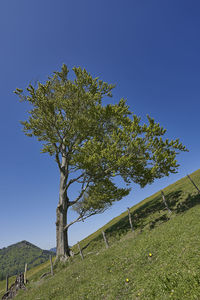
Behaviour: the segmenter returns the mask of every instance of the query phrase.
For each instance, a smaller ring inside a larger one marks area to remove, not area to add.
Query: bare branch
[[[79,182],[77,181],[81,178],[86,174],[84,173],[83,173],[76,178],[70,180],[67,186],[67,189],[72,183],[77,182]]]
[[[54,145],[56,153],[55,157],[56,159],[56,161],[61,172],[62,169],[61,164],[59,157],[59,152],[60,152],[58,147],[57,147],[56,143],[52,144]]]
[[[79,181],[81,180],[77,180],[77,183],[84,184],[85,182],[85,180]]]
[[[68,158],[65,151],[63,151],[64,146],[63,142],[58,146],[57,147],[56,143],[53,143],[56,152],[55,157],[57,163],[60,171],[66,174],[68,174],[68,171],[69,167],[67,163],[66,167],[64,164],[63,166],[60,160],[59,155],[60,154],[62,154],[62,157],[66,158],[65,159],[66,162]]]
[[[69,227],[75,223],[81,221],[82,217],[80,214],[74,221],[72,221],[63,228],[64,231],[68,230]]]
[[[69,204],[69,206],[71,206],[77,203],[81,198],[84,194],[89,185],[90,182],[89,179],[85,186],[84,189],[83,187],[79,195],[74,201],[70,201]]]
[[[72,225],[77,222],[83,221],[91,216],[96,214],[98,212],[93,212],[95,211],[92,212],[86,216],[80,215],[74,220],[68,224],[63,228],[64,231],[68,230],[68,228]]]

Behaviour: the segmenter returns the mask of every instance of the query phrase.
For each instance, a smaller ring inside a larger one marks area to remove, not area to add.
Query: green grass
[[[162,198],[160,191],[147,198],[131,208],[132,221],[135,229],[138,230],[148,230],[150,226],[158,226],[167,220],[169,216],[165,208],[163,203]],[[191,183],[187,177],[186,177],[163,189],[168,205],[173,213],[172,216],[173,217],[182,213],[198,203],[199,203],[199,196],[196,189]],[[130,231],[130,228],[127,211],[120,215],[109,222],[104,226],[80,242],[81,248],[88,247],[83,251],[86,253],[95,250],[103,248],[102,230],[106,231],[106,235],[109,239],[109,241],[114,242],[118,240]],[[200,185],[200,170],[198,170],[191,175],[191,177],[196,183]],[[74,246],[73,248],[75,252],[78,252],[78,247]]]
[[[43,250],[36,246],[26,241],[22,241],[15,244],[9,246],[0,250],[0,280],[6,279],[6,275],[12,276],[24,271],[24,267],[26,262],[28,265],[28,269],[36,266],[49,260],[49,255],[53,255],[55,254],[51,252],[46,250]]]
[[[40,279],[40,276],[45,273],[50,271],[50,261],[48,261],[43,263],[38,266],[34,267],[27,271],[27,277],[30,284]],[[2,280],[1,282],[0,280],[0,300],[5,293],[6,284],[6,280]],[[16,276],[12,276],[10,277],[9,278],[9,287],[15,282]],[[53,263],[55,259],[55,257],[54,256],[52,259]]]
[[[163,204],[160,192],[157,193],[131,208],[135,233],[131,233],[127,213],[122,214],[88,237],[81,242],[85,258],[83,262],[78,254],[67,263],[57,265],[55,269],[55,275],[38,280],[44,270],[35,268],[35,273],[30,281],[26,292],[20,291],[15,299],[35,299],[48,300],[53,299],[78,300],[85,299],[96,300],[104,299],[108,300],[145,299],[149,300],[180,299],[200,299],[200,263],[199,259],[200,245],[200,197],[188,178],[184,178],[163,190],[172,213],[168,213]],[[106,250],[102,237],[101,230],[105,230],[109,241],[110,247]],[[191,175],[197,186],[200,182],[200,169]],[[74,245],[74,252],[78,251]],[[152,258],[148,254],[152,252]]]

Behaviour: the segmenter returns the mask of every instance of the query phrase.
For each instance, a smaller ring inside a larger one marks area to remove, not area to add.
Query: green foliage
[[[76,172],[82,173],[81,181],[82,189],[87,192],[73,208],[83,214],[90,212],[101,212],[115,201],[120,199],[129,193],[130,189],[124,187],[118,188],[115,184],[113,178],[117,176],[121,177],[127,186],[133,181],[143,187],[156,179],[176,172],[178,167],[176,156],[181,151],[186,151],[185,147],[180,143],[178,139],[169,141],[163,138],[166,130],[157,123],[151,117],[147,116],[147,124],[141,124],[140,118],[132,113],[123,98],[117,104],[106,104],[101,101],[111,96],[114,85],[104,82],[98,78],[94,78],[84,69],[73,67],[75,77],[73,80],[68,78],[69,69],[63,64],[61,72],[56,72],[43,84],[39,82],[36,88],[30,84],[25,93],[20,88],[15,91],[22,101],[28,102],[32,108],[29,112],[29,120],[21,122],[26,136],[36,136],[38,140],[43,142],[42,153],[48,153],[55,158],[61,171],[65,172],[67,189],[69,176],[75,176]],[[62,164],[65,159],[65,165]]]
[[[98,300],[103,299],[114,300],[118,299],[137,300],[147,300],[173,299],[177,300],[200,299],[200,268],[199,255],[200,241],[198,237],[200,233],[199,219],[200,215],[200,197],[188,178],[186,177],[169,186],[163,190],[173,215],[169,215],[162,203],[161,192],[157,193],[131,208],[135,231],[135,235],[131,232],[126,212],[111,221],[98,231],[81,242],[82,249],[87,243],[91,244],[83,250],[84,261],[77,255],[64,266],[55,268],[55,276],[39,282],[33,282],[28,288],[28,292],[21,291],[16,299],[25,299],[34,300],[38,298],[43,299],[74,300],[81,299]],[[106,250],[101,233],[102,229],[106,232],[111,247]],[[200,169],[190,176],[200,186]],[[158,219],[166,214],[169,219]],[[153,229],[149,225],[150,221],[155,223]],[[120,240],[118,236],[121,227]],[[140,234],[141,224],[143,224],[141,233]]]
[[[1,280],[5,279],[6,275],[12,276],[13,275],[19,274],[20,272],[24,272],[25,263],[29,264],[28,265],[28,269],[41,264],[49,259],[49,255],[55,255],[54,253],[44,250],[43,250],[28,242],[24,241],[14,244],[6,248],[0,249],[0,280]]]

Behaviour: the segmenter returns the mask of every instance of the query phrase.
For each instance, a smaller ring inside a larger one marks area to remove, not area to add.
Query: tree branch
[[[71,184],[75,182],[76,182],[86,174],[84,173],[81,174],[81,175],[76,178],[70,180],[66,187],[68,189]]]
[[[89,179],[85,186],[84,189],[83,187],[79,195],[74,201],[70,201],[69,204],[69,206],[71,206],[77,203],[81,198],[85,192],[89,185],[90,182]]]
[[[61,172],[62,170],[62,168],[61,163],[59,157],[59,150],[56,144],[57,143],[52,144],[54,145],[56,152],[56,156],[55,154],[56,161],[60,170]]]
[[[96,214],[98,212],[91,212],[90,214],[84,217],[83,215],[79,215],[75,220],[66,225],[63,229],[65,231],[67,231],[70,226],[77,222],[83,221],[89,217]]]

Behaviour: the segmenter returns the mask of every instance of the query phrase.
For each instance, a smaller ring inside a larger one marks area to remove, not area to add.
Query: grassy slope
[[[46,261],[38,266],[34,267],[27,271],[27,277],[29,282],[31,283],[39,279],[41,275],[45,273],[50,271],[50,261]],[[0,300],[3,295],[4,295],[5,291],[6,284],[6,280],[2,280],[1,282],[0,280]],[[9,287],[15,282],[16,276],[11,276],[13,277],[9,277]],[[53,257],[52,260],[53,262],[55,259],[55,257]]]
[[[64,266],[57,266],[54,277],[47,277],[41,281],[37,281],[40,274],[36,272],[34,276],[34,281],[30,282],[28,291],[19,293],[16,299],[67,299],[71,300],[88,299],[160,299],[200,299],[200,262],[198,256],[200,245],[200,205],[200,197],[187,177],[164,189],[167,201],[172,212],[170,216],[163,205],[160,192],[139,203],[131,209],[135,228],[135,233],[130,232],[127,211],[104,226],[111,247],[106,250],[102,239],[101,229],[81,242],[82,247],[89,245],[84,250],[85,258],[82,262],[78,254]],[[191,175],[196,184],[200,183],[200,169]],[[151,252],[153,257],[148,257]]]

